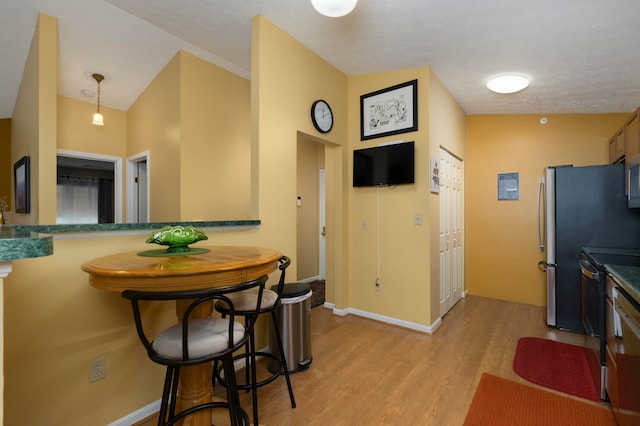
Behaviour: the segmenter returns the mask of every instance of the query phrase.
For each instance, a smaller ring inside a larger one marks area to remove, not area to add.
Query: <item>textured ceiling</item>
[[[59,95],[94,102],[95,98],[82,97],[82,89],[95,91],[95,83],[89,75],[96,70],[107,75],[101,95],[103,105],[125,111],[180,48],[246,78],[250,77],[251,17],[261,14],[347,75],[353,75],[407,68],[430,66],[468,114],[505,113],[584,113],[628,112],[640,105],[640,60],[637,37],[640,27],[640,1],[636,0],[456,0],[360,0],[352,14],[342,18],[325,18],[314,11],[309,0],[83,0],[2,0],[0,23],[0,118],[11,117],[38,13],[43,12],[58,18],[59,46]],[[498,95],[488,91],[484,84],[491,75],[517,71],[531,77],[531,86],[518,94]]]

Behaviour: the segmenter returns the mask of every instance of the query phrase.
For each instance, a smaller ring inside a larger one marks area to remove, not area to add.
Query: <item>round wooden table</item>
[[[196,246],[209,250],[207,253],[157,257],[141,256],[139,251],[120,253],[98,258],[88,261],[81,265],[81,269],[89,274],[90,285],[98,289],[116,292],[127,290],[169,291],[202,289],[236,284],[259,278],[276,270],[282,253],[276,250],[265,248],[241,246]],[[179,394],[177,398],[179,410],[205,402],[211,401],[213,394],[211,383],[212,364],[202,364],[181,369]],[[211,426],[211,413],[205,410],[188,417],[183,424],[198,426]],[[176,316],[181,319],[185,303],[176,303]],[[203,312],[203,316],[211,315],[212,304],[207,311]]]

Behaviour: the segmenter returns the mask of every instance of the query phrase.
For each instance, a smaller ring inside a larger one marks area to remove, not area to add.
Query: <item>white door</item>
[[[445,150],[440,149],[439,179],[440,191],[440,316],[445,314],[461,299],[463,284],[463,250],[462,227],[463,222],[462,169],[462,162]]]

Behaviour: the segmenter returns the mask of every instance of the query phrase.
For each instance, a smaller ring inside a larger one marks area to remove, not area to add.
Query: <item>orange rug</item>
[[[465,426],[511,426],[515,425],[522,426],[565,426],[569,425],[592,426],[616,426],[616,421],[611,410],[550,392],[484,373],[477,388],[464,423]]]

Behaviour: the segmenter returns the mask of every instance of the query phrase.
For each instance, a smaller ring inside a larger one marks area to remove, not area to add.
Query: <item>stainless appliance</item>
[[[617,374],[616,381],[618,390],[617,399],[614,407],[619,425],[640,425],[640,305],[627,293],[622,289],[618,289],[618,296],[615,301],[615,312],[619,315],[620,323],[620,344],[616,345],[616,352],[614,358],[617,365]]]
[[[538,266],[546,273],[547,306],[546,321],[548,325],[576,332],[585,332],[582,322],[581,272],[579,265],[582,246],[630,248],[640,247],[640,209],[628,209],[625,191],[625,175],[624,164],[579,167],[567,166],[546,167],[540,182],[538,198],[539,246],[544,258]]]
[[[594,247],[583,247],[580,261],[582,297],[582,322],[587,337],[588,359],[593,378],[603,400],[606,399],[606,377],[607,373],[606,362],[606,332],[607,326],[606,321],[607,292],[606,288],[607,278],[606,265],[629,266],[640,267],[640,249],[621,249]],[[614,316],[610,315],[609,321],[615,321]]]

